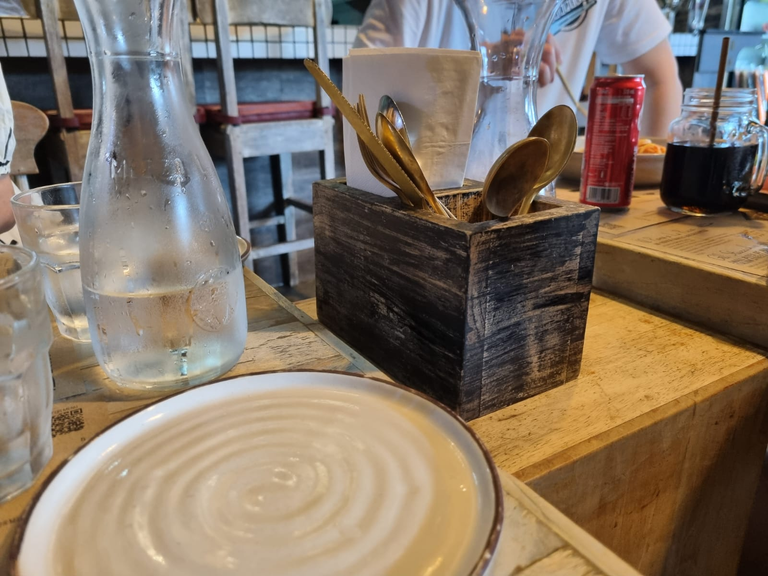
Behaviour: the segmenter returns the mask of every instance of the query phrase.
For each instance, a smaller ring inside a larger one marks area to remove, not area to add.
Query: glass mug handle
[[[751,189],[753,193],[758,192],[764,184],[768,170],[768,128],[754,121],[750,123],[749,133],[757,136],[758,142],[757,160],[753,171],[753,175],[751,183]]]

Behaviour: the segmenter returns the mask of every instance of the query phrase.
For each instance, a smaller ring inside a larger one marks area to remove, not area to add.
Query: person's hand
[[[538,81],[541,88],[552,83],[556,76],[557,67],[562,63],[562,58],[560,50],[552,34],[549,34],[543,51],[542,59],[539,70],[539,77]]]
[[[522,73],[522,67],[524,60],[523,47],[525,36],[523,30],[515,30],[510,33],[503,34],[501,40],[496,43],[483,43],[482,45],[486,52],[489,73],[493,75],[519,77]],[[542,87],[552,83],[555,79],[557,67],[562,61],[560,50],[551,33],[547,39],[542,55],[542,60],[540,65],[538,82]]]

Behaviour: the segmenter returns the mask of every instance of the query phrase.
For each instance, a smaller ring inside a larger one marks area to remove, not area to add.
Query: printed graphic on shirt
[[[562,31],[569,31],[574,30],[583,24],[587,17],[588,13],[596,4],[598,0],[564,0],[559,6],[556,11],[554,21],[550,32],[555,35]]]

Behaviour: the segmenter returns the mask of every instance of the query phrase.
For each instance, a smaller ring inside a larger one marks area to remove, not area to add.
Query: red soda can
[[[590,91],[588,120],[583,158],[580,197],[582,203],[607,208],[622,208],[630,205],[633,188],[639,136],[639,120],[646,89],[643,76],[612,76],[596,78]]]

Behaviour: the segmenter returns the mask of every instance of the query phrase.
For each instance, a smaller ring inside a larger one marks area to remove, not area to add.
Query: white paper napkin
[[[375,127],[375,117],[380,97],[385,94],[394,98],[403,114],[415,155],[431,187],[436,190],[462,186],[472,135],[481,67],[480,53],[471,51],[417,48],[353,49],[343,62],[343,92],[349,101],[356,105],[360,93],[365,95],[371,125]],[[350,186],[381,195],[392,196],[392,192],[378,182],[370,173],[362,160],[354,130],[345,121],[344,126],[345,160],[347,181]]]

